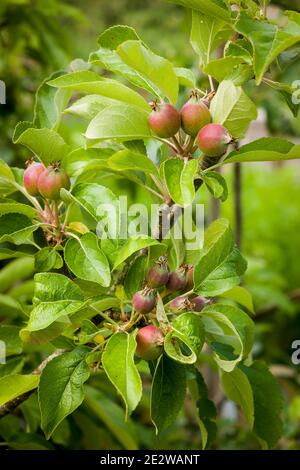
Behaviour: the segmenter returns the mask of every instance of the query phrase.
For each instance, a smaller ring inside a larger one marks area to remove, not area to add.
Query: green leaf
[[[27,428],[29,432],[36,433],[37,431],[40,427],[40,422],[41,420],[39,406],[37,393],[33,393],[32,395],[19,406],[19,408],[26,422]]]
[[[242,85],[253,77],[253,67],[250,65],[244,63],[244,59],[239,57],[230,57],[223,57],[209,62],[204,69],[205,73],[212,76],[219,82],[226,80],[230,80],[234,85],[238,86]]]
[[[126,25],[115,25],[110,27],[100,34],[98,40],[99,45],[106,49],[115,50],[119,45],[128,40],[138,40],[140,39],[134,28]]]
[[[170,237],[169,241],[167,240],[169,246],[169,250],[168,262],[170,270],[173,271],[184,263],[186,254],[185,245],[184,241],[181,236],[182,226],[182,215],[176,221],[171,229],[168,234]],[[180,236],[176,235],[177,229]]]
[[[118,299],[114,296],[110,296],[104,295],[103,297],[98,295],[96,300],[92,305],[99,310],[104,311],[113,308],[119,309],[120,305],[120,300]]]
[[[37,216],[36,211],[32,206],[28,206],[28,205],[15,202],[10,202],[8,203],[4,203],[0,204],[0,214],[1,216],[5,214],[11,213],[15,213],[22,214],[26,216],[31,219]]]
[[[197,361],[197,357],[195,353],[191,347],[190,344],[189,338],[179,332],[175,331],[171,331],[165,336],[164,343],[164,350],[167,356],[179,363],[184,364],[193,364]]]
[[[23,341],[27,341],[30,337],[30,333],[45,329],[58,320],[64,325],[69,323],[68,316],[74,313],[84,305],[84,297],[82,291],[69,279],[61,274],[51,273],[40,273],[35,275],[35,287],[33,303],[34,307],[30,314],[29,320],[27,326],[21,330],[20,334]]]
[[[64,254],[65,260],[69,268],[76,276],[85,280],[96,282],[105,287],[109,287],[111,279],[109,265],[106,257],[99,246],[99,240],[95,234],[91,233],[86,233],[79,239],[69,239],[65,246],[65,250]]]
[[[22,375],[16,374],[14,375],[10,375],[0,378],[0,406],[1,406],[10,401],[25,393],[29,392],[37,387],[39,382],[39,376],[35,375]]]
[[[120,104],[120,102],[116,100],[102,96],[94,94],[90,94],[77,100],[68,107],[65,111],[65,113],[72,114],[81,117],[90,121],[92,119],[101,111],[106,108],[113,105]]]
[[[252,52],[252,48],[251,44],[247,41],[248,40],[244,38],[242,39],[238,39],[234,41],[228,41],[225,47],[224,52],[225,57],[230,57],[239,58],[243,59],[244,62],[249,65],[253,65],[253,60],[251,52]]]
[[[281,95],[284,99],[295,117],[297,117],[299,110],[300,104],[295,101],[297,100],[294,100],[294,96],[293,96],[296,90],[296,89],[292,84],[276,82],[265,78],[263,80],[264,84],[265,83],[273,89],[277,90]]]
[[[89,61],[93,64],[101,67],[122,76],[135,86],[143,89],[160,99],[163,98],[162,94],[158,88],[148,79],[138,72],[124,63],[121,58],[115,50],[106,49],[102,47],[100,49],[90,54]]]
[[[58,269],[62,267],[63,266],[63,262],[61,257],[59,253],[53,249],[49,247],[44,247],[35,254],[35,267],[36,271],[41,272],[41,271],[45,272],[50,271],[53,269]]]
[[[35,289],[34,293],[33,304],[37,304],[41,302],[47,302],[64,300],[68,299],[71,300],[83,300],[83,295],[80,289],[69,279],[65,276],[61,274],[53,273],[39,273],[34,276],[35,285]]]
[[[32,225],[34,224],[32,222],[26,215],[17,213],[10,212],[0,216],[0,243],[5,242],[10,242],[19,245],[27,243],[32,244],[31,237],[32,233],[39,228],[39,224]]]
[[[128,298],[130,299],[136,292],[142,289],[147,272],[148,264],[147,256],[138,256],[135,261],[131,264],[128,272],[125,279],[124,284],[124,288]]]
[[[8,263],[1,269],[0,274],[0,292],[3,292],[12,288],[18,283],[22,280],[26,279],[32,276],[34,271],[34,260],[32,256],[29,256],[24,253],[23,256]]]
[[[202,12],[208,16],[216,17],[221,19],[225,21],[230,21],[230,11],[226,3],[222,0],[164,0],[173,3]]]
[[[220,344],[230,346],[234,353],[227,357],[222,350],[215,348],[215,357],[216,361],[221,368],[227,372],[231,372],[243,358],[247,358],[252,349],[254,337],[254,323],[244,311],[236,307],[228,305],[216,304],[205,307],[201,313],[207,336],[212,346]]]
[[[69,147],[58,133],[53,130],[47,129],[46,128],[42,129],[29,128],[22,133],[18,137],[14,136],[13,142],[16,144],[21,144],[28,148],[38,159],[42,161],[45,165],[49,165],[52,161],[60,161],[69,151]]]
[[[90,123],[86,131],[85,135],[87,139],[98,140],[116,139],[120,142],[130,140],[137,140],[151,137],[151,133],[148,124],[148,112],[132,105],[113,105],[98,113]]]
[[[254,314],[254,309],[252,296],[250,292],[245,288],[241,286],[236,286],[226,292],[222,293],[222,297],[233,300]]]
[[[167,355],[174,360],[184,364],[192,364],[197,361],[197,357],[201,350],[204,344],[205,337],[203,324],[201,318],[197,315],[191,312],[187,312],[182,314],[174,320],[171,331],[166,335],[164,343],[164,348]]]
[[[0,378],[5,377],[3,376],[13,375],[21,373],[24,365],[25,360],[24,357],[17,356],[17,357],[12,358],[7,360],[5,364],[0,364]]]
[[[212,53],[220,44],[226,40],[226,36],[230,34],[230,29],[226,25],[225,21],[216,15],[209,16],[206,9],[201,12],[195,8],[192,12],[192,24],[190,40],[192,46],[195,52],[199,55],[200,61],[200,66],[208,64]]]
[[[78,149],[74,150],[67,155],[65,157],[62,161],[62,166],[66,171],[70,177],[76,177],[80,175],[85,171],[103,166],[105,168],[107,164],[107,159],[114,153],[114,149],[100,148],[91,148],[87,149],[83,148]]]
[[[49,85],[54,87],[73,90],[88,94],[96,94],[119,101],[136,106],[138,109],[149,110],[149,106],[142,96],[122,83],[112,79],[105,79],[93,72],[89,71],[80,71],[78,72],[71,72],[48,82]]]
[[[41,377],[38,392],[39,403],[41,412],[41,427],[45,434],[48,440],[54,431],[64,418],[76,410],[81,404],[84,398],[84,389],[83,385],[90,376],[89,368],[84,359],[89,349],[82,347],[78,347],[72,351],[61,355],[49,362],[43,371]]]
[[[92,415],[98,418],[105,426],[119,443],[121,444],[122,448],[129,450],[137,450],[138,446],[135,435],[135,428],[129,418],[125,423],[123,409],[116,403],[109,398],[101,391],[86,385],[86,393],[85,404],[92,413]]]
[[[295,145],[292,143],[281,138],[261,138],[243,146],[238,150],[231,152],[226,158],[225,163],[245,162],[266,161],[276,161],[294,159],[298,159],[300,154],[300,145]]]
[[[158,359],[153,378],[151,393],[151,418],[157,433],[162,431],[172,424],[176,419],[183,405],[186,392],[186,377],[185,366],[174,361],[163,355]]]
[[[132,141],[127,141],[123,143],[124,147],[133,153],[141,155],[146,155],[147,153],[147,149],[145,144],[143,140],[130,140]]]
[[[117,390],[121,395],[124,401],[126,408],[126,420],[138,404],[142,395],[142,383],[138,371],[134,362],[134,355],[136,347],[136,339],[135,341],[136,332],[131,333],[117,332],[109,339],[102,357],[102,365],[108,377]]]
[[[287,49],[300,42],[300,25],[295,22],[291,21],[281,29],[273,23],[254,19],[241,12],[239,19],[235,25],[235,28],[239,33],[244,35],[251,42],[254,53],[253,58],[255,75],[257,84],[260,84],[264,74],[273,61],[278,57],[278,55]]]
[[[13,183],[15,182],[15,178],[13,173],[9,166],[1,159],[0,160],[0,195],[4,196],[14,191],[14,188]]]
[[[0,260],[1,260],[24,257],[24,252],[18,251],[13,250],[5,248],[0,248]]]
[[[242,370],[237,367],[229,373],[223,371],[221,376],[225,394],[226,394],[229,399],[240,405],[244,414],[247,419],[251,429],[253,428],[254,422],[254,403],[252,389],[249,381],[247,377]]]
[[[155,54],[144,46],[141,41],[133,40],[128,40],[117,47],[117,52],[125,63],[152,81],[172,103],[176,103],[178,95],[178,80],[172,64],[166,59]]]
[[[185,86],[193,89],[196,88],[196,78],[193,72],[189,69],[181,67],[177,68],[178,67],[174,68],[175,73],[178,79],[179,85]]]
[[[275,447],[282,434],[282,429],[283,425],[280,416],[283,406],[283,399],[279,385],[264,363],[256,360],[250,367],[241,366],[242,370],[247,377],[250,383],[252,389],[254,402],[254,431],[257,436],[266,443],[269,448]]]
[[[203,324],[200,316],[191,312],[187,312],[180,315],[174,320],[172,325],[175,330],[181,333],[186,336],[189,340],[189,344],[197,356],[200,353],[204,344],[205,337]]]
[[[14,130],[13,139],[14,141],[18,139],[26,130],[33,128],[33,124],[32,121],[20,121],[16,126]]]
[[[208,275],[202,282],[201,286],[197,290],[198,293],[206,296],[218,295],[240,283],[240,278],[245,272],[247,268],[247,262],[235,245],[232,251],[224,261],[213,269]],[[203,271],[200,266],[202,259],[201,257],[198,265],[197,275],[203,276],[205,270],[208,266],[203,266]]]
[[[224,177],[219,173],[215,171],[210,171],[206,173],[202,177],[208,189],[213,196],[218,199],[221,199],[221,201],[225,201],[227,199],[228,195],[228,189],[226,181]]]
[[[160,90],[146,77],[141,74],[136,70],[124,63],[116,51],[117,47],[124,42],[128,40],[138,40],[140,39],[134,29],[127,26],[118,25],[109,28],[101,34],[98,41],[100,46],[100,49],[90,54],[89,61],[91,63],[106,69],[122,76],[135,86],[143,89],[161,99],[162,97]]]
[[[110,238],[104,236],[101,240],[101,248],[104,253],[109,261],[110,265],[113,266],[117,256],[120,250],[124,245],[127,241],[124,239],[120,239],[112,237]]]
[[[110,189],[95,183],[80,183],[74,187],[71,196],[76,203],[77,203],[84,209],[97,221],[101,218],[100,210],[102,206],[106,204],[115,207],[117,211],[118,205],[118,201],[116,196]]]
[[[145,236],[137,236],[130,239],[122,246],[117,255],[115,261],[113,269],[115,269],[119,266],[134,253],[142,249],[150,246],[159,245],[161,246],[160,242],[149,237]]]
[[[2,443],[11,449],[23,451],[32,450],[42,451],[47,450],[55,450],[52,444],[46,440],[43,436],[36,434],[26,432],[25,434],[23,430],[19,433],[18,433],[13,436],[13,440]]]
[[[71,431],[69,423],[67,419],[64,419],[58,426],[54,432],[52,436],[52,441],[56,444],[64,446],[66,446],[70,443]]]
[[[1,315],[4,317],[11,317],[13,318],[23,313],[23,310],[19,301],[14,299],[11,295],[0,294],[0,307]],[[2,325],[5,326],[9,326],[7,325]]]
[[[189,388],[193,399],[195,401],[198,413],[199,426],[201,432],[202,448],[204,449],[210,446],[216,437],[216,420],[217,412],[215,404],[208,397],[208,389],[203,377],[199,371],[194,366],[189,366],[187,369],[187,375]]]
[[[235,245],[232,232],[230,228],[228,220],[224,219],[218,219],[211,224],[206,231],[203,250],[198,263],[195,267],[194,278],[194,290],[200,295],[208,296],[219,295],[240,283],[240,277],[245,271],[247,266],[246,262]]]
[[[62,113],[66,106],[71,96],[71,92],[68,90],[57,90],[49,86],[47,82],[62,75],[63,72],[58,72],[54,73],[43,81],[37,90],[34,111],[33,127],[38,128],[47,128],[56,130],[59,126],[61,119]]]
[[[147,174],[149,173],[156,175],[158,171],[154,163],[147,156],[132,152],[128,150],[121,150],[113,155],[108,159],[108,163],[109,167],[116,171],[133,170],[137,171],[141,171]]]
[[[23,349],[21,340],[20,339],[19,334],[20,328],[16,326],[10,325],[0,325],[0,341],[4,342],[5,346],[5,356],[7,357],[13,355],[21,354]]]
[[[192,204],[195,196],[194,179],[198,169],[198,160],[192,159],[186,162],[181,159],[171,158],[162,163],[161,171],[169,192],[174,202],[182,207]]]
[[[23,328],[20,332],[20,337],[24,343],[29,343],[33,345],[40,345],[47,344],[51,341],[63,334],[64,331],[68,331],[70,329],[71,323],[68,317],[61,316],[63,317],[53,321],[50,325],[44,328],[32,331],[28,328]]]
[[[167,315],[165,311],[164,305],[162,299],[159,294],[157,294],[156,311],[156,318],[160,325],[160,326],[165,327],[168,325],[169,325],[169,321]]]
[[[225,126],[233,137],[238,139],[243,137],[251,121],[257,118],[257,111],[255,105],[245,93],[241,87],[235,86],[233,82],[229,80],[224,80],[219,86],[216,94],[211,103],[210,109],[214,122]]]

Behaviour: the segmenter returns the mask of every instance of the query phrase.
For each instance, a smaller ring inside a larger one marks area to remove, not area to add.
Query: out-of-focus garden
[[[249,263],[248,270],[243,281],[253,295],[255,310],[256,335],[254,357],[265,360],[280,383],[284,396],[284,433],[277,447],[283,449],[300,449],[300,366],[292,363],[292,343],[300,337],[300,166],[297,161],[278,163],[254,163],[229,165],[227,169],[230,194],[228,200],[221,207],[202,191],[199,202],[205,202],[207,222],[223,215],[230,219],[243,252]],[[0,105],[0,156],[10,165],[23,167],[30,154],[23,148],[12,144],[13,129],[18,122],[31,120],[36,90],[44,80],[57,70],[85,67],[80,59],[87,60],[89,52],[98,48],[95,39],[106,27],[116,24],[126,24],[135,28],[155,52],[173,61],[177,67],[190,67],[199,76],[202,89],[209,87],[198,68],[195,55],[189,43],[190,19],[185,9],[159,0],[18,0],[2,0],[0,6],[0,79],[6,83],[6,104]],[[119,408],[109,401],[105,412],[98,408],[96,397],[91,396],[89,409],[78,411],[53,434],[51,445],[57,448],[107,449],[135,446],[147,449],[196,449],[199,445],[197,422],[187,400],[184,412],[173,426],[157,437],[149,424],[149,396],[144,398],[128,424],[124,424]],[[251,81],[246,90],[259,107],[259,118],[249,129],[249,140],[267,135],[282,136],[294,142],[300,142],[300,115],[294,117],[281,94],[270,87],[251,88]],[[25,302],[32,297],[34,265],[23,258],[1,260],[0,283],[0,322],[11,316],[18,315],[15,302]],[[257,448],[258,444],[247,431],[235,405],[223,397],[219,390],[217,378],[209,371],[207,378],[209,389],[219,408],[218,433],[214,447],[218,449]],[[21,404],[22,413],[30,413],[26,437],[18,416],[10,415],[0,420],[0,440],[13,448],[39,448],[51,444],[30,439],[39,427],[38,407]],[[287,53],[286,59],[293,62],[286,70],[284,60],[272,79],[289,83],[300,78],[300,56],[298,47]],[[68,126],[62,132],[68,142],[79,140],[82,131],[75,118],[69,117]],[[300,1],[274,1],[269,8],[269,16],[278,16],[283,8],[300,9]],[[104,401],[115,393],[108,381],[101,381],[99,395]],[[7,365],[0,365],[0,376],[4,376],[7,367],[26,370],[29,364],[20,364],[13,358]],[[29,357],[36,355],[35,346],[28,346]],[[118,433],[123,435],[122,439],[115,438]],[[34,394],[28,401],[37,400]]]

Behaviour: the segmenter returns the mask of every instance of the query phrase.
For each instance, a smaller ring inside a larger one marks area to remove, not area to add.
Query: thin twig
[[[181,155],[183,155],[185,151],[184,150],[177,138],[176,136],[173,136],[172,139],[174,143],[178,153]]]
[[[153,138],[167,145],[176,153],[177,153],[177,149],[175,145],[173,143],[166,139],[160,138],[156,136],[153,136]]]
[[[213,92],[214,94],[215,90],[215,89],[212,77],[209,75],[208,74],[209,85],[210,83],[211,92]]]

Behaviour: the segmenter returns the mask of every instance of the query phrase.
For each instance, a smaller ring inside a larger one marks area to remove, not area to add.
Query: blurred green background
[[[35,93],[40,83],[54,71],[67,68],[75,58],[87,59],[90,51],[97,49],[97,37],[105,28],[114,24],[127,24],[133,26],[154,51],[169,58],[178,66],[192,67],[197,74],[197,60],[188,42],[190,22],[188,13],[182,8],[157,0],[0,0],[0,79],[6,83],[7,105],[0,105],[0,156],[10,164],[21,167],[28,156],[27,152],[11,143],[14,127],[18,121],[32,119]],[[242,230],[238,234],[241,238],[242,249],[250,264],[244,282],[253,294],[256,311],[257,334],[254,355],[268,363],[280,382],[285,398],[285,430],[278,447],[285,449],[300,448],[300,366],[291,364],[292,342],[300,336],[300,163],[279,164],[246,164],[242,166],[241,182],[242,190],[240,195],[235,192],[236,176],[233,168],[226,170],[231,195],[221,208],[211,204],[208,194],[201,194],[200,199],[206,202],[208,219],[220,214],[230,218],[235,228],[237,198],[241,199]],[[146,397],[133,418],[134,433],[139,436],[139,447],[151,449],[158,448],[190,449],[199,448],[199,436],[195,419],[187,402],[185,412],[167,433],[156,439],[149,422],[148,403]],[[282,135],[294,141],[300,140],[300,117],[294,118],[286,105],[276,92],[262,85],[257,91],[251,84],[247,90],[261,110],[261,120],[251,131],[251,139],[265,135]],[[109,449],[118,447],[112,430],[108,431],[98,418],[96,409],[92,417],[76,411],[72,430],[64,428],[57,433],[57,446],[64,448]],[[211,376],[210,393],[216,399],[220,413],[219,430],[216,445],[218,449],[258,448],[258,443],[253,441],[235,407],[220,395],[215,377]],[[291,66],[274,75],[275,79],[290,82],[300,78],[299,52]],[[0,435],[5,438],[14,416],[10,416],[0,421]],[[17,286],[9,284],[1,286],[1,292],[19,296],[21,281]],[[271,3],[299,9],[299,2],[286,0]],[[103,384],[104,391],[112,393],[109,384]],[[277,15],[276,5],[271,13]],[[20,279],[27,276],[22,272]],[[29,269],[27,277],[32,276]],[[119,418],[115,417],[117,427]]]

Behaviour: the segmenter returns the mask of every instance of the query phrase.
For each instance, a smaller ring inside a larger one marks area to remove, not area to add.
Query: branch
[[[25,401],[34,393],[35,389],[22,394],[15,398],[9,401],[0,407],[0,418],[3,417],[12,412],[22,403]],[[42,372],[48,363],[68,350],[63,349],[59,349],[45,359],[32,373],[34,375],[41,375]]]

